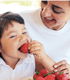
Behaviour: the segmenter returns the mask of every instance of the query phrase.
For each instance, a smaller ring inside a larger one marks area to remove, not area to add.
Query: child
[[[19,15],[15,13],[9,12],[7,12],[5,13],[0,16],[0,80],[20,80],[24,78],[25,77],[33,76],[33,75],[35,71],[35,65],[36,67],[35,63],[45,67],[46,68],[50,71],[54,70],[53,69],[53,67],[52,66],[55,62],[50,59],[45,53],[43,45],[37,41],[36,40],[32,41],[31,40],[28,34],[27,33],[26,28],[24,26],[24,22],[23,18]],[[29,43],[30,54],[25,54],[20,51],[20,47],[25,43]],[[34,54],[37,56],[32,55]],[[47,59],[47,60],[44,59],[48,58]]]

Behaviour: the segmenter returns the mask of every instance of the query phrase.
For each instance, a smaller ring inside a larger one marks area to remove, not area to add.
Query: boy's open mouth
[[[17,49],[21,52],[21,47],[22,45]]]
[[[19,47],[18,49],[20,51],[21,51]]]

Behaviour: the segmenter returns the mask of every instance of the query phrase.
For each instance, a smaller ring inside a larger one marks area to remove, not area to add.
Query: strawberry
[[[20,49],[22,51],[20,52],[27,53],[29,52],[28,47],[29,43],[26,43],[22,45]]]
[[[51,74],[53,74],[56,79],[56,76],[60,73],[58,72],[51,72]]]
[[[46,79],[40,76],[35,79],[37,80],[44,80]]]
[[[56,76],[56,78],[58,80],[67,80],[67,77],[65,73],[61,72]]]
[[[33,79],[35,79],[40,76],[39,71],[35,71],[37,72],[33,75]]]
[[[58,72],[54,72],[53,74],[55,77],[56,80],[56,76],[60,73]]]
[[[42,69],[40,72],[40,76],[44,77],[44,75],[49,73],[49,71],[45,69]]]
[[[60,73],[58,72],[54,72],[53,75],[54,73],[55,77]]]
[[[55,80],[55,76],[52,74],[48,74],[50,75],[45,76],[45,80]]]

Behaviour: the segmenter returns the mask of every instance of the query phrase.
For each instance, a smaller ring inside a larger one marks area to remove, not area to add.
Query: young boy
[[[46,68],[50,71],[54,70],[53,69],[52,65],[55,63],[55,62],[50,59],[45,53],[43,45],[37,41],[36,40],[32,41],[31,40],[28,34],[27,33],[26,28],[24,26],[24,22],[23,18],[19,15],[11,12],[7,12],[3,14],[0,17],[0,80],[20,80],[24,78],[25,77],[33,76],[33,75],[35,71],[35,65],[36,67],[35,63],[45,67]],[[30,50],[30,54],[24,54],[24,53],[20,51],[20,47],[24,44],[26,43],[29,43],[29,47],[28,47]],[[37,55],[35,56],[35,58],[33,54]],[[47,61],[46,59],[47,57]]]

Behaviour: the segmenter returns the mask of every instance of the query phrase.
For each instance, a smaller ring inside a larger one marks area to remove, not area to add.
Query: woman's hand
[[[60,72],[61,71],[66,74],[68,79],[70,78],[70,65],[65,61],[67,60],[63,60],[59,62],[54,64],[54,71],[56,72]]]
[[[30,49],[30,54],[35,54],[39,59],[44,58],[45,54],[46,55],[43,44],[35,40],[31,41],[33,42],[30,42],[28,49]]]

